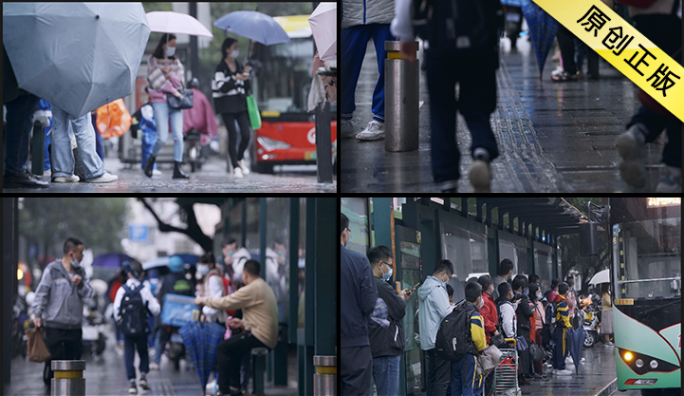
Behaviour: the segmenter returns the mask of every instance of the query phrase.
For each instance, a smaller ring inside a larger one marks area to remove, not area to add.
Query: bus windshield
[[[293,39],[290,43],[267,46],[258,45],[258,54],[256,58],[259,63],[259,71],[255,83],[254,92],[261,112],[284,113],[307,113],[307,102],[312,80],[310,73],[312,68],[314,52],[313,38],[309,37]]]
[[[617,224],[613,224],[613,256],[615,260],[614,266],[616,285],[616,298],[647,299],[681,298],[681,220],[680,216]]]

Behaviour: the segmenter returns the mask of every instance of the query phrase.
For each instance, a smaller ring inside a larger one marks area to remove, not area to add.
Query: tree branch
[[[186,235],[201,246],[204,251],[208,252],[213,250],[213,240],[203,233],[197,221],[196,215],[192,204],[182,206],[188,215],[188,227],[184,229],[170,225],[162,221],[148,202],[143,198],[138,198],[138,199],[152,215],[158,223],[159,232],[177,232]]]

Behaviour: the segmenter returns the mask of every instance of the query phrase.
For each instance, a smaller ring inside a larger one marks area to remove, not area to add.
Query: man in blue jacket
[[[350,236],[349,220],[344,214],[340,214],[341,268],[341,395],[360,396],[369,395],[371,382],[372,366],[372,358],[367,325],[367,321],[373,311],[378,296],[369,261],[364,255],[345,248]]]

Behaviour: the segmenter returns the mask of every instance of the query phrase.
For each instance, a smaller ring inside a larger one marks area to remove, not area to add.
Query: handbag
[[[260,129],[262,124],[261,121],[261,116],[254,96],[250,94],[246,97],[247,107],[250,123],[252,130],[256,130]]]
[[[193,107],[194,103],[194,92],[190,89],[184,89],[179,90],[182,96],[178,97],[170,93],[166,93],[167,103],[170,109],[176,110],[185,109],[189,109]]]
[[[528,345],[524,337],[520,336],[518,336],[517,338],[516,336],[517,346],[517,350],[520,352],[522,352],[528,349]]]
[[[529,347],[531,359],[534,361],[540,361],[543,359],[544,355],[544,351],[540,347],[533,343],[531,343]]]
[[[494,335],[490,336],[491,343],[498,348],[505,343],[505,340],[503,335],[500,331],[497,335]]]
[[[43,328],[34,328],[26,330],[27,340],[27,352],[29,361],[41,363],[49,359],[51,355],[43,339],[42,332]]]

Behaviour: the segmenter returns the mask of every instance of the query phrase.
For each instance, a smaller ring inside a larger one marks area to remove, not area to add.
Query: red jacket
[[[482,296],[484,300],[484,304],[479,311],[480,315],[484,318],[484,325],[487,343],[491,345],[490,335],[496,331],[496,327],[495,327],[498,323],[498,318],[497,309],[493,299],[489,294],[483,292]]]

